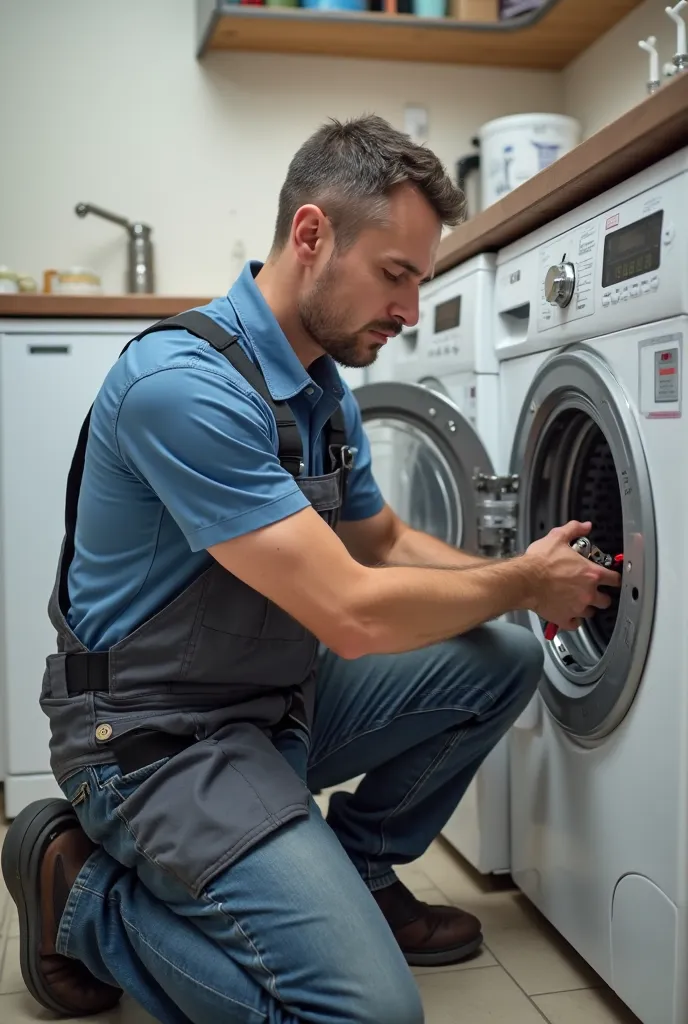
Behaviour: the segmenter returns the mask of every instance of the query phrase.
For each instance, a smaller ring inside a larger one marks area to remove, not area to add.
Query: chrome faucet
[[[125,228],[129,234],[127,284],[129,293],[154,293],[153,246],[151,240],[152,227],[140,222],[131,222],[124,218],[111,213],[95,205],[80,203],[75,206],[75,213],[81,218],[91,213],[113,222]]]

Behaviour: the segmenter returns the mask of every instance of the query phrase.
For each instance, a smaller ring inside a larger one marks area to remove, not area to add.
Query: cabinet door
[[[131,335],[117,334],[0,334],[0,502],[2,561],[0,609],[3,631],[0,663],[5,702],[6,774],[13,775],[49,772],[49,724],[38,703],[46,656],[55,650],[55,634],[46,611],[64,531],[64,502],[67,476],[81,424],[108,371]]]

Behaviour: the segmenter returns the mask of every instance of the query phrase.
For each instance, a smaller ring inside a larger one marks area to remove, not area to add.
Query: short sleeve
[[[345,419],[348,445],[357,449],[354,466],[349,478],[346,497],[342,510],[341,518],[345,521],[354,521],[366,519],[379,513],[385,504],[382,494],[374,478],[372,470],[370,445],[364,429],[359,407],[350,390],[346,388],[342,404],[342,409]]]
[[[288,472],[283,469],[277,457],[275,423],[263,401],[220,373],[192,366],[176,366],[149,373],[132,383],[122,400],[116,423],[116,439],[120,456],[127,467],[157,495],[184,534],[193,552],[250,532],[290,516],[309,504]]]

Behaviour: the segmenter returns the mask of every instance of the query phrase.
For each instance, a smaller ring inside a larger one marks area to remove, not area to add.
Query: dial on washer
[[[545,279],[545,297],[550,304],[564,308],[569,304],[574,293],[576,277],[574,264],[564,259],[560,264],[551,266],[548,270]]]

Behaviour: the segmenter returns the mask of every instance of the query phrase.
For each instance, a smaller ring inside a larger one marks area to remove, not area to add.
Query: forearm
[[[506,561],[497,561],[445,569],[402,567],[368,569],[366,578],[356,589],[351,616],[359,625],[361,646],[354,656],[372,653],[396,653],[416,649],[466,632],[511,610],[528,607],[537,588],[536,570],[531,560],[524,556]]]
[[[451,546],[429,534],[403,526],[385,556],[384,563],[390,566],[406,566],[460,568],[490,565],[492,561]]]

